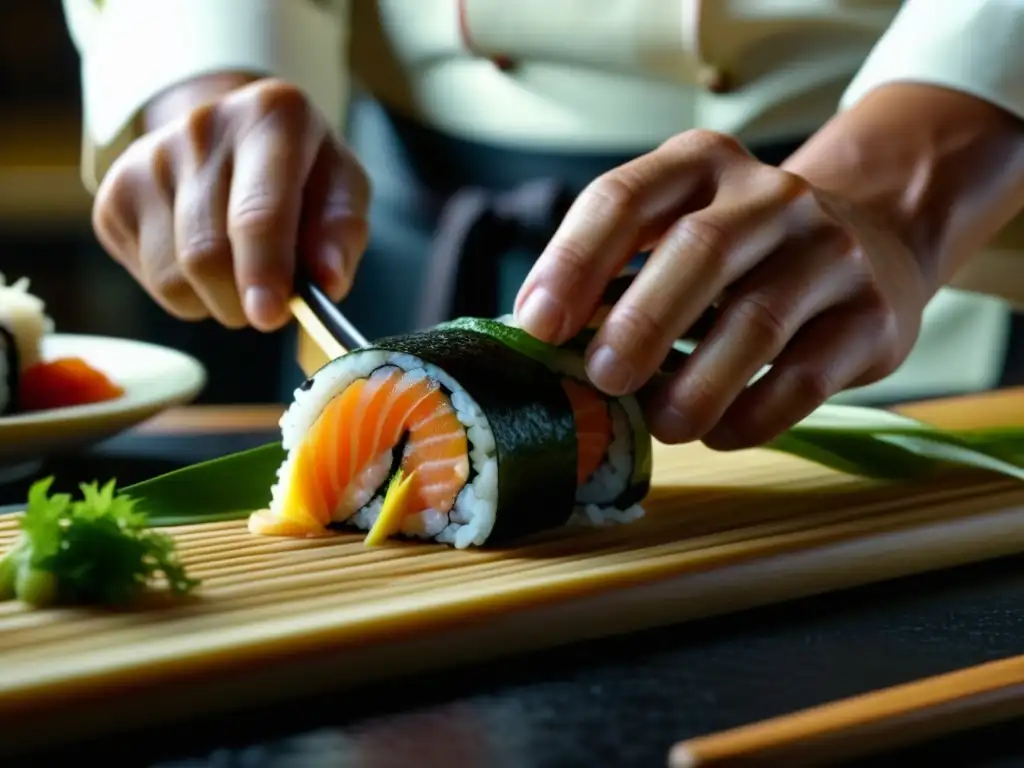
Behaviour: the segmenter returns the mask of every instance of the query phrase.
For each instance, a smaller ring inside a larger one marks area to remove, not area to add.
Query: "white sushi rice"
[[[271,490],[270,512],[279,513],[287,493],[294,453],[328,403],[359,379],[366,378],[382,366],[394,366],[414,377],[427,377],[438,382],[452,393],[450,401],[460,421],[466,429],[470,449],[469,459],[476,476],[460,492],[449,514],[430,509],[406,518],[401,529],[403,534],[450,544],[459,549],[484,544],[494,527],[498,497],[498,472],[495,441],[488,422],[482,410],[455,380],[444,371],[412,355],[374,350],[347,355],[335,360],[316,373],[309,389],[296,389],[293,403],[281,418],[282,444],[288,455],[277,472],[278,480]],[[360,499],[357,511],[342,522],[366,531],[372,526],[380,512],[392,457],[389,451],[367,468],[360,486],[375,489],[367,500]]]
[[[7,328],[13,336],[18,353],[19,367],[24,370],[38,363],[42,355],[41,345],[43,337],[53,332],[54,328],[53,320],[46,314],[44,301],[29,292],[30,284],[28,278],[23,277],[11,284],[7,284],[4,274],[0,273],[0,324]]]

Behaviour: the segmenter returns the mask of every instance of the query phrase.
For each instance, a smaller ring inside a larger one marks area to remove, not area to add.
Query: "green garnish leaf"
[[[21,538],[0,561],[0,599],[16,598],[38,607],[55,604],[120,606],[130,603],[161,574],[170,592],[176,595],[185,595],[198,586],[199,581],[188,576],[176,553],[174,540],[167,534],[151,529],[147,517],[138,507],[138,499],[115,491],[116,481],[110,480],[102,486],[95,482],[80,484],[81,498],[76,500],[69,494],[49,494],[54,478],[49,477],[33,483],[28,495],[28,505],[20,522]]]

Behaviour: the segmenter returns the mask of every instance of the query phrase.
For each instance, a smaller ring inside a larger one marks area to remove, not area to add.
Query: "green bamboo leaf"
[[[886,481],[917,479],[948,465],[973,467],[1024,480],[1024,428],[1008,427],[978,430],[942,430],[896,413],[864,407],[827,404],[765,446],[848,474]],[[183,468],[123,489],[122,493],[136,499],[153,526],[170,526],[245,519],[252,511],[267,506],[277,470],[286,455],[280,443],[274,443]]]
[[[765,447],[795,455],[848,473],[887,479],[911,479],[948,464],[979,468],[1024,480],[1024,428],[1007,427],[972,431],[943,430],[897,413],[871,408],[826,404]]]
[[[869,433],[852,433],[815,431],[804,433],[790,430],[767,444],[766,448],[789,454],[847,474],[882,480],[914,479],[935,470],[935,460],[918,455],[902,446],[890,444]]]
[[[958,431],[954,433],[964,442],[979,450],[997,455],[1016,464],[1024,464],[1024,429],[1008,427],[972,431]]]
[[[153,526],[172,526],[245,519],[252,511],[266,506],[270,500],[270,489],[276,480],[276,471],[287,455],[279,441],[262,446],[179,469],[122,489],[121,493],[137,500]]]
[[[950,434],[925,423],[898,413],[876,408],[826,403],[820,406],[803,420],[792,427],[790,431],[837,433],[877,433],[902,434],[935,433],[942,432]]]
[[[899,446],[922,457],[931,458],[939,462],[973,467],[1007,475],[1024,481],[1024,466],[1019,462],[1015,462],[1002,454],[1003,445],[989,446],[987,450],[982,450],[979,445],[960,444],[948,438],[956,436],[938,434],[916,436],[892,434],[877,435],[879,440],[891,445]]]

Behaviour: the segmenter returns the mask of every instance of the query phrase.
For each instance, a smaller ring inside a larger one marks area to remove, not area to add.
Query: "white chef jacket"
[[[840,108],[848,108],[876,86],[899,81],[927,82],[971,93],[1024,117],[1024,0],[772,0],[202,0],[63,0],[69,27],[81,55],[84,111],[82,167],[84,183],[93,190],[118,154],[139,134],[139,112],[153,97],[176,83],[210,72],[239,71],[276,75],[301,86],[340,132],[351,89],[361,87],[392,108],[445,133],[495,144],[540,150],[629,152],[646,150],[674,134],[696,126],[732,134],[752,144],[811,134]],[[921,339],[903,367],[884,381],[839,398],[916,396],[917,392],[978,390],[992,385],[1003,363],[1010,307],[996,295],[1024,303],[1024,226],[1017,225],[966,271],[962,283],[983,293],[943,289],[927,308]]]

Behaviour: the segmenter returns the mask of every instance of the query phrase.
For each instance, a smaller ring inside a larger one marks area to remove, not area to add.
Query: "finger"
[[[350,291],[356,268],[368,243],[369,231],[367,216],[371,190],[367,175],[356,158],[337,142],[329,138],[321,146],[306,183],[300,228],[299,255],[314,281],[336,302]]]
[[[715,166],[722,157],[750,159],[744,150],[725,136],[697,131],[680,135],[655,150],[598,178],[579,196],[525,280],[515,302],[515,319],[526,332],[550,343],[560,344],[581,330],[597,306],[605,284],[644,243],[687,210],[700,206],[699,192],[710,187]]]
[[[175,262],[175,239],[171,203],[174,186],[166,132],[156,131],[144,136],[131,145],[111,166],[97,191],[92,214],[93,227],[102,246],[146,291],[165,311],[183,320],[201,320],[209,315]]]
[[[847,304],[820,315],[805,326],[766,374],[743,392],[725,413],[718,425],[706,435],[704,442],[715,450],[732,450],[760,445],[776,437],[810,414],[829,398],[849,387],[878,379],[895,369],[899,360],[882,351],[895,348],[891,343],[895,333],[895,319],[878,309],[855,304]]]
[[[200,320],[209,317],[209,310],[195,291],[179,265],[176,252],[174,215],[170,206],[166,203],[161,205],[148,205],[145,210],[145,216],[140,222],[139,240],[140,281],[149,294],[169,313],[183,320]]]
[[[188,161],[177,190],[174,213],[177,256],[182,271],[195,292],[206,305],[211,315],[225,327],[236,329],[248,325],[235,282],[231,244],[227,232],[227,210],[230,182],[230,165],[225,157],[218,159],[216,150],[212,155]]]
[[[794,203],[805,192],[806,184],[795,177],[771,170],[724,183],[709,207],[684,217],[674,225],[654,250],[644,268],[609,313],[587,350],[587,374],[598,389],[619,396],[640,387],[657,369],[675,342],[700,318],[724,288],[756,265],[784,239]]]
[[[823,233],[819,238],[790,240],[730,288],[729,297],[721,306],[712,330],[696,348],[683,367],[653,399],[649,411],[652,427],[661,439],[673,443],[699,439],[715,426],[724,412],[757,373],[779,355],[802,326],[824,311],[849,299],[862,285],[867,273],[859,260],[846,255],[852,248],[844,234]]]
[[[109,255],[126,269],[137,281],[141,281],[139,227],[142,214],[139,207],[142,202],[145,166],[140,165],[140,154],[139,143],[132,146],[114,162],[104,177],[96,193],[92,210],[92,226],[100,244]]]
[[[297,91],[283,90],[279,97],[282,101],[301,100],[297,103],[277,104],[275,110],[246,131],[235,151],[233,172],[228,205],[228,233],[233,253],[236,283],[246,315],[253,326],[266,331],[278,329],[287,321],[287,304],[292,290],[301,206],[306,178],[318,150],[323,131],[319,123],[309,121],[309,108]]]

